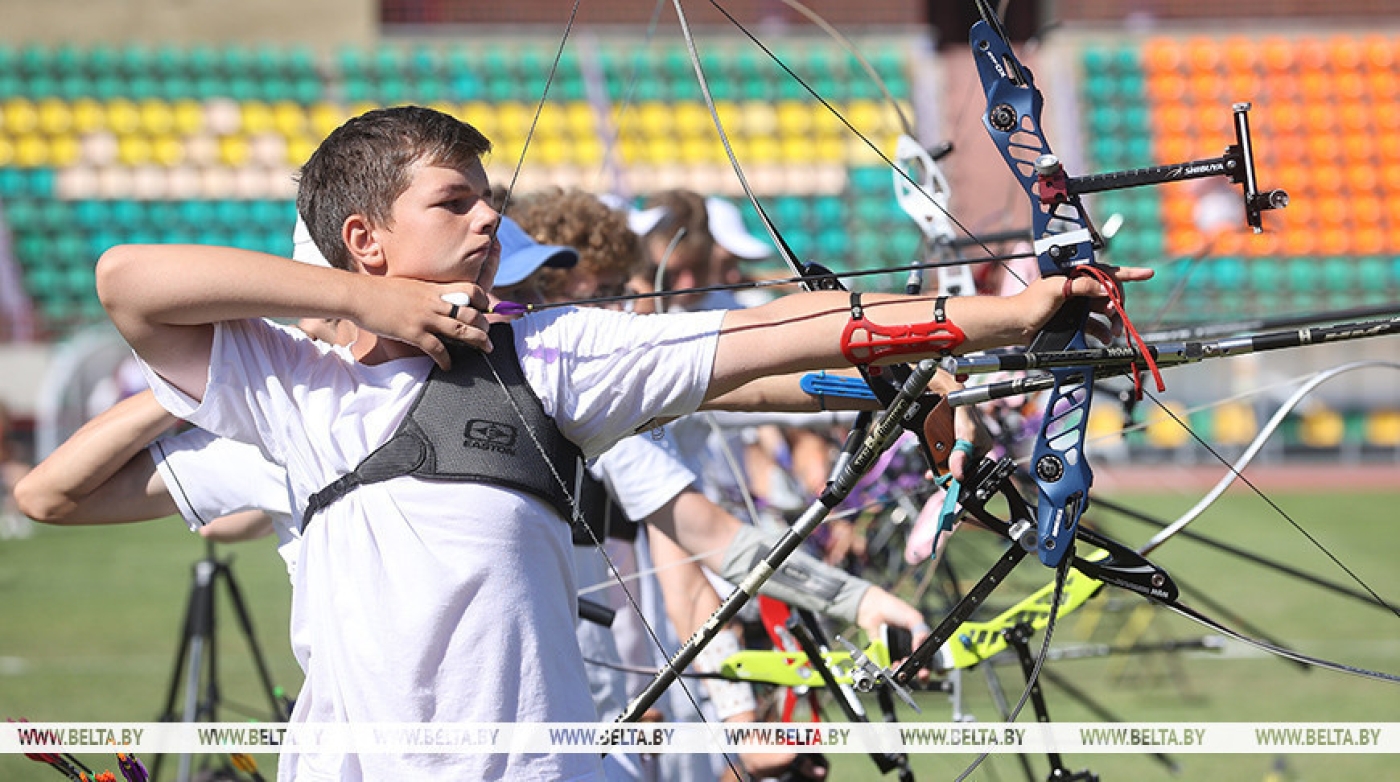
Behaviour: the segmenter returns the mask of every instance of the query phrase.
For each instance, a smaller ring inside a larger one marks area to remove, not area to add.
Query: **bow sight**
[[[1257,184],[1248,116],[1251,106],[1247,101],[1233,104],[1236,143],[1227,147],[1223,155],[1214,158],[1078,177],[1067,177],[1057,157],[1052,154],[1040,155],[1034,162],[1038,183],[1039,198],[1042,204],[1052,206],[1070,202],[1075,197],[1083,194],[1218,176],[1225,176],[1233,183],[1242,185],[1246,220],[1256,234],[1262,232],[1262,211],[1285,208],[1290,200],[1286,191],[1279,188],[1260,193]]]

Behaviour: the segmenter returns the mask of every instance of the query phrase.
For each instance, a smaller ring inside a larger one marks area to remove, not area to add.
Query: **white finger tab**
[[[462,292],[451,292],[441,295],[442,300],[450,304],[457,306],[470,306],[471,302],[471,298],[469,294]]]

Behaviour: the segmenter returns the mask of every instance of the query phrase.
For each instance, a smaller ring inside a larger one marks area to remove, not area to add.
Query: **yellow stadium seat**
[[[1099,405],[1091,409],[1086,430],[1086,448],[1091,455],[1120,454],[1125,446],[1123,434],[1123,416],[1109,406]]]
[[[566,122],[569,134],[577,138],[595,136],[598,132],[596,113],[590,104],[579,101],[569,102],[566,108]]]
[[[81,134],[89,133],[106,127],[106,113],[102,104],[91,98],[80,98],[72,102],[71,107],[72,131]]]
[[[623,135],[617,139],[615,153],[619,163],[623,165],[634,165],[642,162],[644,151],[641,139],[635,137]]]
[[[321,102],[314,104],[309,111],[310,132],[319,140],[325,137],[342,124],[349,116],[343,108],[335,104]]]
[[[713,143],[716,135],[712,118],[705,104],[695,101],[684,101],[674,105],[675,124],[676,132],[681,135],[688,138],[699,138],[709,140]]]
[[[550,138],[538,136],[533,140],[525,165],[537,165],[556,166],[569,160],[569,144],[559,138]]]
[[[646,101],[636,107],[634,115],[635,123],[634,128],[643,134],[649,136],[672,136],[674,131],[673,113],[670,105],[657,101]]]
[[[247,138],[241,135],[231,135],[218,139],[218,145],[219,161],[225,165],[236,168],[247,164],[251,154],[251,146]]]
[[[152,141],[152,150],[151,154],[152,160],[160,165],[168,168],[178,165],[184,161],[185,153],[185,145],[179,138],[172,135],[156,136]]]
[[[118,137],[118,159],[123,166],[133,167],[144,164],[151,160],[152,152],[151,144],[147,137],[140,135],[131,134]]]
[[[1342,443],[1345,433],[1345,424],[1343,416],[1331,409],[1318,405],[1302,415],[1298,431],[1301,443],[1314,448],[1335,448]]]
[[[39,123],[39,114],[33,103],[26,98],[12,98],[5,101],[0,110],[0,126],[9,136],[19,136],[37,131]]]
[[[8,166],[13,165],[16,151],[15,146],[8,136],[0,135],[0,166]]]
[[[493,105],[484,101],[472,101],[461,104],[455,115],[474,126],[489,138],[493,138],[496,129],[495,120],[495,111]]]
[[[253,135],[265,133],[274,130],[274,118],[272,110],[267,104],[260,101],[249,101],[241,103],[241,129],[244,134]]]
[[[844,141],[840,137],[823,136],[817,140],[815,148],[816,158],[823,162],[843,162],[846,147]]]
[[[844,140],[845,151],[843,158],[847,165],[854,167],[873,167],[885,164],[879,153],[872,149],[862,140],[853,136]],[[866,133],[866,138],[874,143],[881,149],[893,149],[894,143],[893,139],[886,140],[875,134]]]
[[[307,112],[302,111],[301,106],[290,101],[280,101],[272,105],[272,128],[285,137],[290,138],[299,134],[307,127]]]
[[[82,148],[78,138],[67,133],[51,137],[49,151],[50,165],[56,168],[65,168],[76,164],[82,156]]]
[[[1365,436],[1368,443],[1375,446],[1400,447],[1400,410],[1376,410],[1367,416],[1365,422]]]
[[[782,158],[781,144],[777,138],[771,135],[763,135],[759,136],[750,136],[748,140],[748,159],[741,158],[741,164],[750,160],[759,165],[780,162]]]
[[[785,162],[793,164],[812,163],[816,158],[816,145],[809,139],[802,136],[785,136],[780,139],[780,157]]]
[[[688,164],[698,164],[710,162],[714,156],[712,151],[721,145],[709,139],[693,136],[680,139],[678,146],[678,159],[682,162]]]
[[[165,135],[173,132],[175,125],[175,118],[174,113],[169,104],[164,101],[156,99],[146,99],[139,104],[142,132],[151,136]]]
[[[137,106],[131,101],[123,98],[119,98],[108,102],[106,106],[106,126],[119,136],[127,135],[137,132],[140,127],[140,112]]]
[[[46,166],[50,164],[50,150],[48,141],[45,137],[35,134],[20,135],[16,140],[14,163],[20,167],[28,168]]]
[[[601,164],[603,160],[603,143],[596,133],[590,136],[576,137],[572,143],[572,162],[578,165],[592,168]]]
[[[299,135],[288,140],[285,164],[296,167],[304,165],[319,144],[320,139],[304,135]]]
[[[1251,442],[1258,432],[1257,420],[1252,405],[1237,401],[1224,403],[1216,409],[1213,423],[1214,439],[1224,445],[1231,446],[1244,446]]]
[[[814,124],[812,120],[812,115],[814,110],[810,104],[796,101],[783,101],[778,104],[777,113],[779,131],[784,135],[799,135],[804,136],[812,133]]]
[[[759,101],[748,101],[740,105],[742,118],[739,127],[744,135],[754,137],[766,136],[776,133],[778,129],[777,113],[771,104]]]
[[[73,128],[73,119],[70,105],[65,101],[55,98],[46,98],[38,105],[38,126],[41,132],[52,137],[70,132]]]
[[[176,101],[173,106],[174,124],[174,132],[183,135],[192,135],[202,132],[204,128],[205,115],[203,106],[199,102],[189,99]]]
[[[1148,415],[1146,420],[1145,435],[1149,444],[1155,448],[1170,449],[1180,448],[1191,441],[1191,435],[1179,422],[1155,407]],[[1174,401],[1166,401],[1165,406],[1176,418],[1182,421],[1187,420],[1187,413],[1183,405]]]
[[[851,125],[863,134],[869,135],[877,131],[884,116],[879,105],[870,101],[853,101],[844,108],[843,115]]]
[[[537,121],[532,113],[531,121],[535,123],[535,136],[541,138],[548,138],[561,141],[568,139],[571,134],[568,113],[564,106],[556,102],[548,102],[540,108]]]
[[[497,131],[499,135],[523,139],[528,129],[533,113],[531,108],[522,103],[514,101],[506,101],[496,104]]]

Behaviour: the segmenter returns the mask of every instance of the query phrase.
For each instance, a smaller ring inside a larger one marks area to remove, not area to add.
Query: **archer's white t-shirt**
[[[190,529],[195,531],[217,518],[245,510],[261,510],[271,518],[279,555],[284,559],[290,576],[295,572],[299,543],[298,525],[292,517],[285,470],[267,460],[255,446],[218,437],[202,429],[192,429],[156,440],[147,448],[166,487]]]
[[[323,510],[306,526],[293,586],[293,622],[309,626],[309,645],[293,649],[307,676],[293,715],[294,722],[590,722],[596,719],[574,633],[577,606],[569,527],[541,500],[500,486],[400,478],[359,487]],[[268,321],[252,320],[217,324],[205,398],[198,404],[148,370],[150,384],[168,411],[216,434],[253,443],[287,471],[294,509],[304,509],[308,496],[350,471],[394,432],[430,371],[431,359],[416,356],[372,366],[357,363],[345,349],[328,347]],[[559,309],[527,316],[514,324],[515,343],[526,378],[564,434],[593,457],[652,419],[690,413],[704,400],[723,312],[658,317],[594,310]],[[282,756],[278,775],[283,780],[440,779],[592,779],[601,773],[594,755],[370,754],[307,754]]]

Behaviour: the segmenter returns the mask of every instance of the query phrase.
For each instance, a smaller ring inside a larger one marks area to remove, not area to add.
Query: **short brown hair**
[[[416,106],[405,106],[371,111],[351,119],[331,133],[320,145],[300,171],[296,208],[306,223],[313,242],[333,267],[350,269],[350,257],[340,234],[346,219],[358,213],[377,226],[390,226],[393,202],[409,188],[413,166],[419,162],[458,169],[465,169],[491,151],[491,142],[474,127],[440,111]]]

